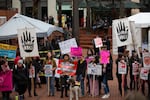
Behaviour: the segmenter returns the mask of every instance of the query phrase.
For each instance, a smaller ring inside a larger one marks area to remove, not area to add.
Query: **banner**
[[[17,47],[16,46],[8,45],[9,44],[4,44],[0,43],[0,56],[5,56],[9,58],[15,58],[16,56],[16,51]]]
[[[8,72],[3,73],[5,72],[1,72],[0,75],[0,91],[12,91],[13,87],[12,78],[12,71],[6,71]]]
[[[127,67],[126,62],[122,61],[120,62],[118,62],[118,73],[121,74],[127,74]]]
[[[132,63],[132,75],[139,75],[139,63]]]
[[[73,38],[68,40],[60,42],[59,41],[59,46],[62,54],[70,53],[71,46],[72,47],[78,47],[76,42],[75,38]]]
[[[35,31],[33,28],[26,28],[24,29],[18,29],[18,38],[20,51],[21,57],[30,57],[39,56],[37,43],[37,39]]]
[[[143,61],[144,67],[148,67],[150,70],[150,53],[149,52],[145,52],[144,54],[143,52]]]
[[[126,18],[121,19],[113,20],[113,34],[115,34],[117,45],[117,47],[123,46],[127,45],[132,44],[132,37],[130,27],[129,20]]]
[[[87,73],[87,74],[94,75],[102,75],[102,66],[100,65],[88,64]]]
[[[71,56],[74,57],[81,57],[82,55],[82,48],[80,47],[71,47]]]
[[[44,66],[45,73],[45,77],[52,77],[53,76],[52,65],[50,64],[48,64]]]
[[[101,50],[100,53],[100,63],[103,64],[107,64],[111,62],[109,62],[110,56],[110,51],[108,50]]]
[[[95,38],[94,41],[96,49],[97,48],[104,46],[103,45],[102,39],[100,38]]]
[[[148,80],[148,76],[149,70],[148,68],[141,68],[140,75],[140,79],[147,80]]]

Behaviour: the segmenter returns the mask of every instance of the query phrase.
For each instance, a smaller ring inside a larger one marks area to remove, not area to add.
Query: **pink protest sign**
[[[0,75],[0,91],[11,91],[13,89],[12,80],[12,71],[6,71],[8,72],[3,73],[5,72],[1,72]]]
[[[104,46],[103,45],[102,39],[100,38],[95,38],[94,41],[96,49],[97,48]]]
[[[82,48],[80,47],[71,47],[71,56],[76,57],[81,57],[82,55]]]
[[[109,63],[110,55],[110,51],[106,50],[102,50],[101,52],[100,50],[100,63],[104,64],[108,64]]]

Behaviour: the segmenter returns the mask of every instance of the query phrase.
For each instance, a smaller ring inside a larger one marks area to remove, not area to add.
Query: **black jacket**
[[[82,62],[81,63],[79,59],[77,66],[76,75],[81,75],[81,73],[84,78],[85,76],[85,75],[87,64],[85,60]]]

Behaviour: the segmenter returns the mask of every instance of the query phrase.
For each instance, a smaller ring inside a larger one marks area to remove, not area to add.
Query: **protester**
[[[99,95],[99,83],[98,83],[99,82],[99,76],[98,75],[91,75],[91,74],[89,75],[90,93],[91,96],[98,96]],[[91,64],[95,66],[96,65],[99,64],[99,60],[97,56],[93,56],[92,61],[89,64]],[[96,78],[94,79],[94,78]],[[95,83],[93,84],[93,83]],[[95,81],[95,82],[94,82]],[[94,91],[93,91],[94,90]]]
[[[31,91],[33,91],[34,96],[38,96],[36,92],[36,76],[38,76],[36,74],[38,74],[36,73],[36,67],[33,65],[32,61],[31,62],[30,61],[28,66],[28,76],[29,76],[29,80],[28,80],[28,92],[29,92],[29,97],[32,97],[32,95],[31,95]],[[33,87],[34,90],[32,90],[32,87]],[[33,80],[33,81],[32,81]],[[32,82],[33,82],[33,83]],[[33,85],[33,86],[32,86]]]
[[[7,61],[2,59],[1,61],[0,59],[0,74],[6,74],[9,70],[10,72],[10,69],[8,65],[8,62]],[[2,91],[2,100],[11,100],[10,97],[10,95],[11,91]]]
[[[136,79],[137,81],[139,77],[139,74],[138,76],[137,74],[134,79],[133,70],[133,63],[138,62],[136,63],[140,63],[139,60],[137,53],[134,49],[132,52],[132,55],[129,61],[130,71],[130,90],[135,89],[133,90],[137,89],[137,91],[139,87],[138,86],[138,80],[136,84],[136,82],[134,81],[136,77]],[[133,88],[133,84],[134,82],[134,87]],[[137,87],[136,85],[137,84]]]
[[[69,85],[68,87],[68,82],[67,81],[69,77],[69,75],[65,72],[62,71],[60,78],[61,90],[61,98],[63,98],[64,90],[65,92],[65,96],[68,97],[68,92],[67,94],[68,89]],[[72,62],[69,55],[68,54],[64,54],[63,57],[63,59],[61,63],[59,64],[60,68],[63,68],[63,66],[71,66],[69,65],[73,63]]]
[[[105,99],[110,97],[110,92],[108,84],[108,76],[107,75],[108,71],[107,67],[109,67],[107,65],[109,64],[103,64],[102,69],[102,82],[104,89],[104,93],[105,93],[102,97],[102,99]],[[107,50],[107,47],[105,46],[101,49],[103,50]],[[100,54],[100,56],[101,56],[101,55]],[[101,62],[100,61],[100,63],[101,63]]]
[[[90,59],[94,57],[91,57],[95,54],[94,53],[92,49],[90,48],[87,49],[87,53],[86,56],[87,54],[86,58],[87,66],[91,61],[93,59]],[[90,93],[90,82],[89,78],[90,80],[90,75],[87,75],[86,78],[87,82],[86,83],[86,91],[89,95]]]
[[[49,96],[54,96],[55,92],[55,83],[54,85],[55,81],[55,72],[57,65],[56,67],[56,63],[53,57],[53,55],[52,51],[49,51],[47,54],[47,56],[45,60],[44,61],[44,65],[52,65],[52,70],[51,68],[52,73],[52,77],[50,77],[50,81],[49,79],[50,83],[49,86],[50,84],[50,90],[49,88],[50,92],[49,90],[50,94]],[[47,78],[47,83],[49,83],[48,80]],[[45,71],[45,66],[44,69]]]
[[[77,76],[76,80],[79,82],[80,82],[81,89],[82,95],[83,97],[85,95],[84,90],[84,81],[86,69],[87,65],[86,61],[83,56],[79,58],[77,66],[76,75]]]
[[[32,59],[32,63],[34,67],[35,65],[35,81],[37,86],[38,84],[39,88],[41,88],[41,80],[39,76],[39,72],[40,73],[42,69],[42,65],[40,59],[40,57],[33,57]],[[35,87],[36,87],[36,86],[35,85]]]
[[[15,89],[16,93],[17,91],[19,95],[19,99],[22,100],[23,100],[24,96],[25,91],[26,92],[28,81],[27,69],[25,65],[26,64],[24,64],[22,59],[20,59],[19,61],[18,59],[17,66],[16,64],[13,70],[13,77]]]
[[[122,77],[123,78],[121,73],[120,75],[118,68],[119,70],[119,62],[125,62],[126,64],[126,61],[124,55],[121,53],[120,52],[116,61],[116,66],[117,70],[116,68],[116,74],[118,81],[118,86],[121,97],[122,95],[123,97],[122,92],[122,83],[123,85],[124,91],[127,92],[127,82],[126,84],[127,73],[126,73],[123,81]],[[124,81],[124,83],[121,82]],[[126,67],[127,67],[127,66],[126,65]]]

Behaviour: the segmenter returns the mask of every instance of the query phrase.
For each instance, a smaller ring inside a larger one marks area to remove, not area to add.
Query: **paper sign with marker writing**
[[[122,61],[118,62],[118,73],[121,74],[126,74],[127,72],[127,66],[125,61]]]
[[[100,38],[95,38],[94,41],[96,49],[97,48],[104,46],[103,45],[102,39]]]
[[[140,75],[140,79],[147,80],[148,80],[148,77],[149,69],[144,67],[145,68],[141,68]]]

